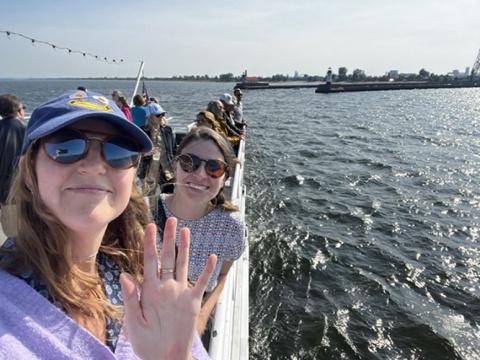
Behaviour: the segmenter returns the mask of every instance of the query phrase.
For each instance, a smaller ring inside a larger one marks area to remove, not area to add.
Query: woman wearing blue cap
[[[143,164],[141,166],[145,171],[145,175],[141,174],[140,177],[144,182],[145,192],[149,195],[154,195],[157,189],[157,185],[160,185],[161,191],[165,193],[172,193],[174,189],[173,182],[173,162],[176,149],[176,142],[175,135],[172,128],[168,126],[165,117],[166,113],[160,105],[155,103],[151,103],[147,107],[146,111],[147,115],[146,133],[150,136],[154,146],[153,150],[142,159]]]
[[[122,112],[104,96],[90,92],[76,91],[62,96],[42,105],[34,111],[27,127],[18,171],[8,200],[18,208],[18,235],[8,239],[0,250],[0,333],[9,335],[0,337],[0,358],[17,359],[59,358],[86,359],[134,359],[143,358],[176,359],[209,358],[195,331],[203,293],[216,262],[215,256],[209,257],[201,276],[194,287],[187,287],[189,231],[181,228],[178,256],[175,260],[175,219],[167,219],[159,268],[155,244],[155,226],[149,223],[146,203],[134,184],[136,168],[141,153],[151,151],[152,143],[144,132],[126,119]]]

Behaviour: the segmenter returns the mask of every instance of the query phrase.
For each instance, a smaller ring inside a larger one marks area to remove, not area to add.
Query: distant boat
[[[270,83],[260,81],[258,77],[254,76],[247,76],[247,72],[245,69],[245,71],[242,75],[242,81],[237,83],[234,88],[245,89],[263,87],[268,87]]]

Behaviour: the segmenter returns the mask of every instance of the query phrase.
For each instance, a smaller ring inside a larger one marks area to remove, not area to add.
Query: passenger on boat
[[[156,204],[157,208],[152,209],[156,223],[161,227],[165,217],[176,217],[179,227],[188,227],[191,232],[190,262],[188,274],[189,280],[194,282],[198,280],[205,262],[210,254],[217,254],[217,264],[207,287],[197,327],[198,333],[202,334],[224,286],[227,274],[233,262],[241,256],[245,248],[244,237],[244,222],[238,209],[227,200],[224,191],[225,182],[232,175],[233,165],[233,156],[227,141],[215,131],[205,128],[191,130],[181,142],[178,148],[174,166],[176,188],[174,194],[161,194],[158,200],[149,203]],[[177,235],[177,244],[180,239]]]
[[[227,93],[221,95],[219,100],[222,102],[224,109],[223,117],[225,118],[226,122],[229,126],[229,129],[233,135],[238,134],[244,133],[243,128],[244,124],[235,120],[234,117],[234,109],[235,103],[232,96]]]
[[[173,161],[177,146],[175,135],[172,128],[167,125],[165,117],[166,113],[159,104],[153,103],[148,105],[146,110],[147,116],[147,120],[146,131],[154,145],[153,150],[147,154],[142,159],[143,164],[140,166],[145,168],[144,184],[144,188],[147,195],[154,195],[157,189],[157,185],[160,185],[161,192],[168,193],[172,193],[174,188],[173,181]]]
[[[203,127],[207,127],[208,128],[216,131],[215,120],[214,116],[211,112],[207,111],[203,111],[198,113],[196,117],[195,124],[197,128]]]
[[[225,136],[221,133],[217,131],[216,126],[215,116],[211,112],[207,111],[203,111],[199,113],[198,112],[195,122],[197,128],[205,127],[213,130],[220,134],[226,141],[232,152],[232,154],[235,154],[235,151],[232,145]],[[241,164],[241,163],[239,159],[235,157],[234,162]]]
[[[0,213],[2,229],[7,236],[15,234],[14,218],[12,218],[11,208],[6,205],[6,201],[14,174],[17,170],[18,164],[18,160],[21,154],[22,144],[26,126],[24,120],[25,114],[24,110],[25,108],[19,98],[12,94],[4,94],[0,96],[0,195]]]
[[[114,90],[111,95],[112,99],[116,102],[117,102],[119,97],[123,97],[123,94],[118,90]]]
[[[145,129],[147,116],[146,111],[145,101],[144,97],[140,94],[138,94],[133,97],[133,102],[134,106],[130,109],[130,111],[133,123],[143,129]]]
[[[127,102],[126,98],[124,96],[120,96],[119,95],[118,100],[115,101],[116,104],[121,110],[129,121],[132,121],[131,113],[130,111],[130,107]]]
[[[240,88],[236,88],[234,91],[234,95],[236,99],[234,107],[234,113],[233,117],[236,122],[240,124],[242,124],[238,127],[243,130],[243,126],[247,126],[247,123],[243,115],[243,105],[242,101],[243,93]]]
[[[216,262],[215,255],[209,256],[195,286],[189,286],[187,279],[188,268],[189,230],[181,229],[179,235],[178,256],[175,260],[176,219],[167,219],[160,266],[156,248],[155,225],[149,224],[149,216],[145,200],[134,184],[135,166],[141,153],[152,150],[152,143],[144,132],[127,120],[115,104],[100,94],[76,91],[65,94],[38,107],[33,113],[26,129],[19,169],[8,200],[16,204],[19,221],[19,235],[8,239],[0,250],[0,334],[0,359],[174,359],[209,358],[195,330],[203,294]]]
[[[245,138],[245,134],[230,135],[228,126],[223,116],[224,110],[222,102],[218,100],[210,101],[207,107],[207,110],[215,115],[216,127],[217,131],[225,136],[234,147],[238,147],[238,145],[241,139]]]

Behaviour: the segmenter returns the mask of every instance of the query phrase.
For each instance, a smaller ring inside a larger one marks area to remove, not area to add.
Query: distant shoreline
[[[73,77],[51,78],[32,78],[28,77],[22,78],[10,78],[0,78],[0,82],[2,80],[70,80],[108,80],[131,81],[135,81],[137,77],[130,77],[120,78],[116,77],[112,78],[106,77],[94,77],[96,78],[90,77],[86,78],[78,77]],[[184,81],[207,82],[236,82],[234,81],[223,81],[211,79],[211,80],[202,79],[200,80],[191,79],[157,78],[145,78],[145,81]]]

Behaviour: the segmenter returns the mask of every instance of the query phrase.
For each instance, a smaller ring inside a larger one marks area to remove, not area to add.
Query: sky
[[[294,75],[295,70],[300,74],[324,76],[329,66],[336,74],[339,67],[347,67],[349,75],[356,69],[364,70],[367,75],[378,76],[397,69],[400,73],[418,73],[421,68],[436,74],[446,74],[456,69],[463,72],[474,64],[480,49],[480,0],[244,0],[240,1],[180,0],[110,1],[0,0],[0,31],[10,31],[31,38],[108,59],[112,64],[76,53],[58,49],[11,34],[0,33],[0,78],[124,77],[137,77],[140,61],[145,61],[145,77],[165,77],[189,75],[205,75],[214,76],[229,73],[239,77],[246,69],[250,76]]]

